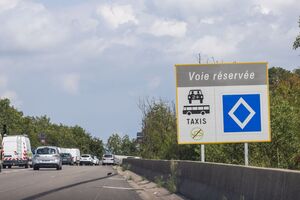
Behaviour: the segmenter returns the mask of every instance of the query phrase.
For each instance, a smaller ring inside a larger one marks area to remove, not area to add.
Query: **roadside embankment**
[[[165,187],[170,191],[178,193],[190,199],[231,200],[246,200],[250,199],[261,200],[269,199],[276,200],[293,200],[300,199],[300,172],[289,170],[263,168],[211,163],[205,163],[189,161],[174,161],[156,160],[134,159],[123,159],[123,167],[128,169],[154,182],[159,183]]]

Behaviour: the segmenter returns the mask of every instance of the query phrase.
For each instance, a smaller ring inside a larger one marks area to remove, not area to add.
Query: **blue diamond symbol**
[[[250,112],[243,104],[240,104],[238,108],[234,111],[234,115],[243,123],[248,116],[249,116]]]
[[[241,129],[245,129],[244,128],[249,122],[252,119],[256,112],[252,109],[246,101],[241,97],[233,107],[228,113],[229,116],[239,125]],[[243,120],[243,122],[234,114],[235,112],[242,104],[248,111],[249,112],[248,115],[243,114],[242,116],[246,116],[246,119]]]

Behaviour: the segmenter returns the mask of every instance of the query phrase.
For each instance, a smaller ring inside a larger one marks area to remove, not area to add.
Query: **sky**
[[[230,0],[124,0],[120,1],[110,0],[0,0],[0,98],[9,98],[14,106],[29,116],[47,115],[55,123],[61,123],[72,126],[78,124],[94,136],[106,141],[112,133],[127,134],[133,139],[141,128],[142,115],[138,105],[140,99],[151,98],[160,98],[166,101],[175,101],[175,79],[174,64],[185,63],[198,63],[198,55],[201,54],[201,63],[211,63],[215,61],[232,62],[268,61],[270,67],[277,66],[292,70],[300,66],[300,50],[293,50],[291,45],[300,31],[298,25],[300,5],[299,0],[250,0],[246,1]]]

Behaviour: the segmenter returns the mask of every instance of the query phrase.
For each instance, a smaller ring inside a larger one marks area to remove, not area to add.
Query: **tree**
[[[122,154],[122,141],[120,136],[116,133],[112,135],[111,135],[108,140],[107,144],[107,148],[109,152],[115,154],[120,154],[118,155]]]
[[[293,45],[293,49],[296,49],[300,47],[300,33],[296,38]],[[299,26],[300,29],[300,16],[299,18],[299,22],[298,20]]]
[[[27,134],[31,142],[32,149],[42,145],[39,139],[39,134],[43,133],[46,137],[46,144],[60,147],[71,148],[79,148],[82,153],[90,153],[99,156],[103,155],[103,143],[100,139],[93,137],[82,128],[83,127],[77,126],[71,127],[61,124],[57,124],[51,123],[51,119],[46,116],[37,117],[33,117],[23,116],[23,113],[19,111],[10,105],[10,101],[7,99],[0,99],[0,128],[1,134],[5,133],[11,135]]]
[[[130,156],[134,156],[137,155],[138,151],[137,153],[137,148],[136,143],[134,139],[130,140],[129,136],[126,133],[126,135],[122,137],[122,141],[120,142],[122,142],[121,147],[122,155]]]
[[[177,146],[176,121],[174,105],[169,107],[168,103],[164,102],[161,100],[156,100],[148,101],[150,100],[141,101],[139,106],[143,114],[142,125],[143,138],[143,142],[141,145],[141,155],[146,158],[152,158],[171,159],[177,157]]]
[[[102,157],[102,156],[104,153],[104,146],[102,140],[99,139],[94,137],[94,139],[93,137],[91,141],[90,139],[90,152],[94,155],[98,157]]]

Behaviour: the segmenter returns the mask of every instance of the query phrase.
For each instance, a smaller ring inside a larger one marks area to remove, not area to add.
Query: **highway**
[[[0,174],[0,199],[19,200],[26,200],[37,199],[42,200],[65,199],[80,200],[84,199],[89,200],[106,199],[139,200],[140,198],[134,189],[132,189],[125,179],[116,173],[116,171],[110,166],[64,166],[60,172],[54,169],[40,169],[38,172],[31,169],[16,168],[8,169],[4,169]]]

